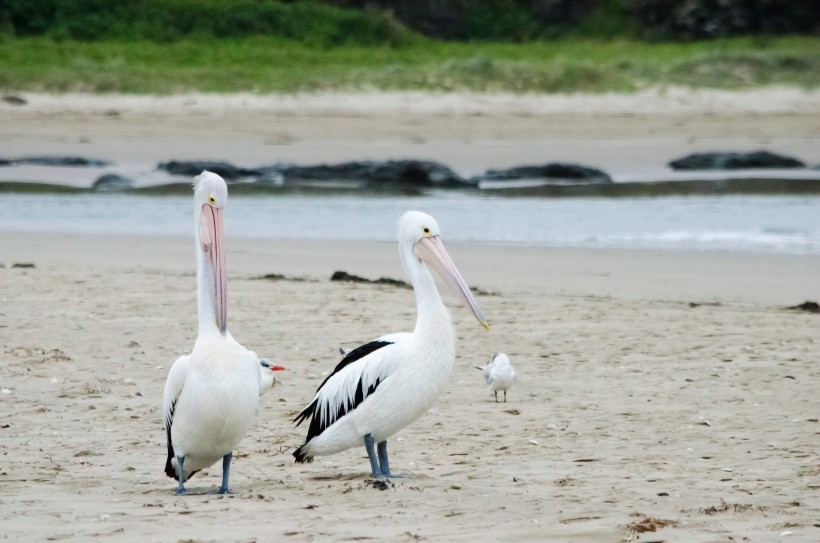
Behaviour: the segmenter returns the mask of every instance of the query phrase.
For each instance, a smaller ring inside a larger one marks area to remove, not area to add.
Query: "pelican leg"
[[[223,471],[222,484],[218,491],[219,494],[226,494],[230,493],[228,486],[229,477],[230,473],[230,469],[232,458],[232,452],[223,457]]]
[[[176,493],[178,495],[187,495],[187,491],[184,486],[184,472],[183,468],[185,457],[183,456],[177,456],[178,483],[178,487]]]
[[[380,479],[384,477],[379,466],[379,461],[374,446],[374,440],[370,433],[364,436],[364,442],[368,456],[371,465],[372,475],[375,478]]]
[[[377,443],[378,457],[382,476],[386,478],[400,478],[411,477],[411,475],[402,475],[391,473],[389,463],[387,449],[387,440]]]
[[[390,477],[391,476],[388,457],[387,448],[387,440],[377,443],[378,458],[381,472],[381,474],[386,477]]]

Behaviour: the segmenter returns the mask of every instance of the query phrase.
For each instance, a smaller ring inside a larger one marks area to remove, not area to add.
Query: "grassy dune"
[[[258,36],[238,39],[188,39],[166,43],[150,41],[64,41],[46,37],[8,38],[0,41],[0,90],[11,91],[157,93],[162,94],[189,91],[225,93],[234,92],[283,93],[330,90],[399,90],[512,92],[584,92],[631,91],[642,88],[675,85],[705,88],[743,89],[769,85],[789,85],[810,88],[820,87],[820,37],[744,38],[706,42],[649,44],[641,42],[568,39],[520,44],[467,42],[449,43],[421,40],[395,47],[348,45],[329,48]]]

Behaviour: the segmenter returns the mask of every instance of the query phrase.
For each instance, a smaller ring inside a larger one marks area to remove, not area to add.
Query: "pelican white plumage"
[[[293,453],[297,462],[310,462],[316,455],[330,455],[363,444],[367,451],[373,476],[378,479],[391,477],[387,451],[387,439],[426,412],[441,393],[453,367],[455,358],[455,331],[428,267],[433,268],[485,328],[490,329],[478,303],[441,242],[439,225],[430,215],[410,210],[401,216],[399,224],[399,252],[404,269],[415,291],[417,307],[417,317],[414,332],[387,335],[348,352],[317,390],[311,402],[294,421],[297,425],[310,418],[309,429],[304,444]]]
[[[496,403],[498,403],[498,396],[497,392],[501,389],[504,393],[504,403],[507,401],[506,395],[509,388],[511,388],[515,380],[515,371],[511,364],[507,355],[503,352],[499,352],[492,358],[491,362],[484,366],[476,368],[483,370],[484,377],[487,384],[494,393]]]
[[[198,334],[192,353],[178,358],[170,369],[164,390],[163,413],[167,442],[166,474],[178,481],[177,494],[187,494],[184,484],[192,475],[222,459],[223,475],[219,493],[227,493],[232,452],[244,436],[251,423],[258,404],[259,396],[273,385],[272,374],[269,386],[263,374],[264,366],[257,355],[237,342],[227,330],[227,283],[223,237],[223,212],[228,196],[227,187],[222,177],[204,170],[194,181],[194,225],[197,268]]]

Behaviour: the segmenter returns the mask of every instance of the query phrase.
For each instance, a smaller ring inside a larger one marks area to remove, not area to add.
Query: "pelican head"
[[[416,211],[407,211],[401,217],[399,223],[399,237],[400,247],[410,247],[413,259],[420,265],[426,265],[433,269],[444,281],[468,310],[473,314],[485,329],[489,330],[489,325],[478,303],[467,284],[449,255],[441,239],[439,226],[435,219],[429,215]]]
[[[274,372],[285,370],[284,367],[272,364],[270,360],[266,359],[259,359],[261,376],[259,394],[260,396],[272,388],[277,381],[277,380],[274,376]]]
[[[223,229],[223,209],[227,202],[228,194],[226,182],[218,175],[204,170],[200,175],[195,178],[194,189],[194,198],[197,239],[197,248],[208,258],[204,259],[206,272],[203,280],[209,283],[206,287],[212,295],[215,314],[215,323],[223,336],[227,329],[227,283]]]

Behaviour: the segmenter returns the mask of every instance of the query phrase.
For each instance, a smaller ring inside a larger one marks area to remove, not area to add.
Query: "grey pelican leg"
[[[232,459],[232,452],[223,457],[223,471],[222,484],[218,491],[219,494],[226,494],[230,493],[228,485],[230,472],[230,468]]]
[[[379,460],[377,457],[374,447],[374,440],[370,433],[364,436],[364,442],[368,456],[371,465],[372,475],[375,478],[380,479],[384,477],[379,466]]]
[[[383,476],[387,477],[391,476],[388,457],[387,450],[387,440],[380,442],[377,445],[378,458],[381,472]]]
[[[410,475],[404,475],[394,474],[390,472],[387,448],[387,440],[377,443],[378,459],[382,476],[386,478],[399,478],[410,477]]]
[[[178,495],[187,495],[187,491],[184,487],[184,472],[183,468],[185,456],[177,456],[178,482],[178,487],[176,493]]]

